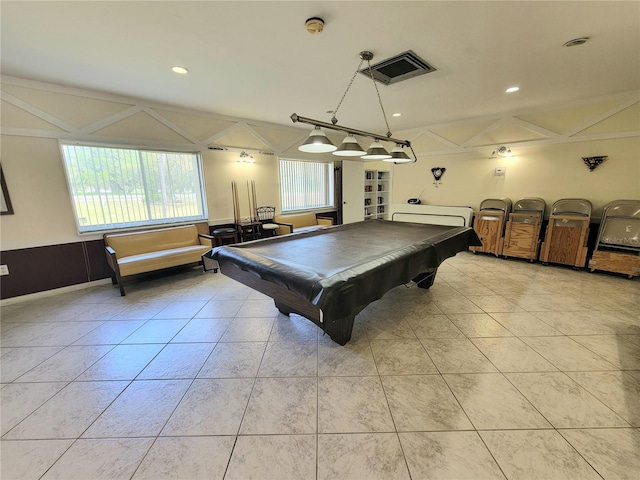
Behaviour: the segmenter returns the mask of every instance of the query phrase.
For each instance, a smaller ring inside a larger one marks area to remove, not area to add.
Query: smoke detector
[[[312,17],[307,19],[305,23],[306,30],[312,35],[319,34],[323,31],[324,25],[324,19],[317,17]]]

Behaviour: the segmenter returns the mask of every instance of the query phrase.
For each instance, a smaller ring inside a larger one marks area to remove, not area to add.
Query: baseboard
[[[59,288],[10,298],[2,300],[0,300],[0,307],[10,305],[41,299],[61,294],[103,285],[111,285],[112,282],[110,278],[82,283]]]

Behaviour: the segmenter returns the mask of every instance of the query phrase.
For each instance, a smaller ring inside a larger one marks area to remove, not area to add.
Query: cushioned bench
[[[333,220],[330,218],[317,217],[315,213],[312,212],[308,213],[293,214],[281,215],[276,215],[274,218],[274,223],[279,224],[278,233],[279,235],[303,232],[320,229],[333,225]]]
[[[122,278],[129,276],[202,261],[202,255],[213,248],[213,237],[199,233],[195,225],[181,226],[134,232],[104,234],[104,238],[107,261],[113,271],[112,278],[113,284],[119,284],[121,295],[126,296]]]

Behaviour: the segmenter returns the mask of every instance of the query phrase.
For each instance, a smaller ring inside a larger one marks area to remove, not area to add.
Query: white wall
[[[202,151],[210,224],[226,222],[233,218],[231,182],[238,181],[242,216],[249,215],[246,180],[255,180],[258,204],[279,206],[277,155],[300,159],[296,146],[307,136],[308,129],[268,124],[163,106],[151,106],[139,100],[18,79],[2,77],[2,89],[0,153],[2,165],[15,214],[0,216],[0,248],[7,250],[96,239],[101,235],[77,235],[58,143],[59,139],[182,149]],[[541,196],[549,205],[560,198],[583,197],[593,202],[596,212],[607,202],[623,198],[640,198],[640,138],[636,106],[628,109],[594,134],[609,140],[586,138],[576,141],[525,146],[511,145],[516,156],[509,159],[486,159],[492,148],[447,154],[418,154],[418,164],[393,166],[393,203],[402,203],[425,190],[421,197],[426,204],[479,206],[482,199],[505,196],[514,200],[528,196]],[[256,164],[241,164],[236,162],[239,147],[274,151],[276,155],[255,154]],[[590,173],[581,156],[608,155],[609,160]],[[446,167],[446,172],[439,187],[433,186],[432,167]],[[553,113],[544,119],[552,129],[568,115]],[[213,151],[206,147],[218,144],[237,148],[233,151]],[[493,177],[493,169],[499,165],[507,168],[506,177]],[[447,127],[435,132],[440,135],[454,137],[456,132]],[[572,119],[579,122],[585,111],[581,110]],[[632,133],[616,137],[615,131]],[[421,148],[426,151],[430,146],[424,141]]]
[[[417,196],[424,189],[421,199],[425,204],[470,206],[477,209],[483,199],[507,197],[514,202],[525,197],[542,197],[547,204],[547,215],[553,202],[562,198],[585,198],[593,203],[594,217],[598,217],[604,204],[617,199],[640,199],[640,139],[636,137],[616,139],[525,147],[511,147],[516,156],[509,158],[488,158],[480,152],[427,156],[419,157],[416,164],[399,165],[394,168],[393,185],[394,203],[405,203],[409,198]],[[607,155],[608,159],[593,171],[589,171],[581,157]],[[441,185],[435,187],[431,169],[435,167],[445,167],[446,171],[441,180]],[[506,176],[494,176],[495,167],[506,167]]]

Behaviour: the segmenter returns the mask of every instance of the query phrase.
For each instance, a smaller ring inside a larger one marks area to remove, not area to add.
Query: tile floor
[[[126,298],[108,285],[2,307],[1,434],[1,479],[270,479],[530,479],[639,479],[640,464],[640,280],[464,253],[444,263],[431,290],[400,286],[358,314],[351,342],[341,348],[306,319],[279,315],[271,300],[219,274],[193,268],[129,284]]]

